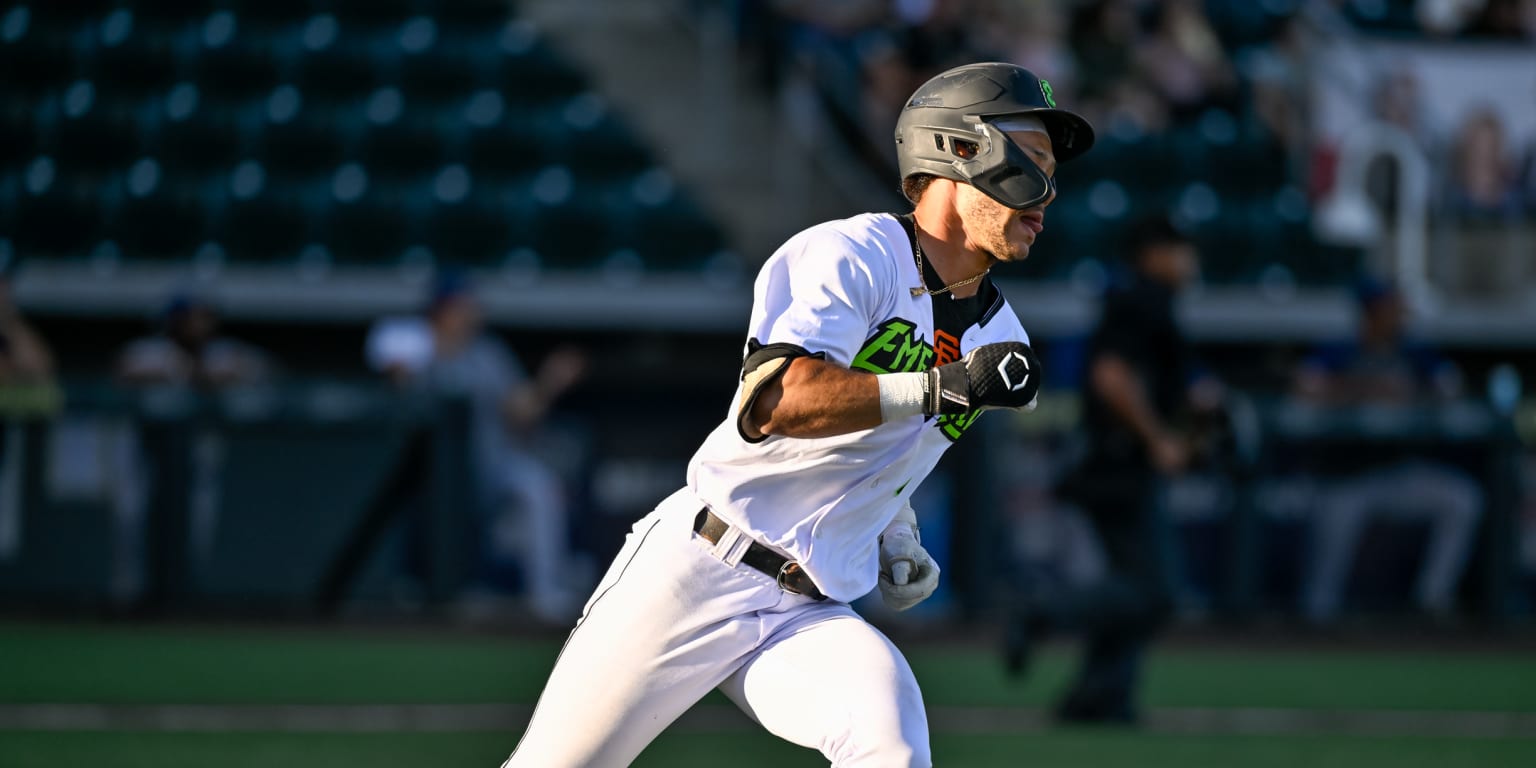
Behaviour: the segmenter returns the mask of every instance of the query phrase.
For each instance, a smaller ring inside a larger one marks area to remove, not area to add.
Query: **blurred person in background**
[[[1172,530],[1162,503],[1164,478],[1184,471],[1197,451],[1195,443],[1175,426],[1184,413],[1213,411],[1220,403],[1220,387],[1211,380],[1195,377],[1193,353],[1174,316],[1175,297],[1196,274],[1198,263],[1194,244],[1163,217],[1142,221],[1132,236],[1131,274],[1105,294],[1101,318],[1089,342],[1083,398],[1087,448],[1082,462],[1061,482],[1060,495],[1079,506],[1091,524],[1104,556],[1105,574],[1085,585],[1025,584],[1006,631],[1005,665],[1012,676],[1025,673],[1035,641],[1055,630],[1075,630],[1084,634],[1086,643],[1078,676],[1057,705],[1055,715],[1066,722],[1133,723],[1137,717],[1135,698],[1141,661],[1149,643],[1166,622],[1173,608]]]
[[[1452,165],[1449,189],[1449,208],[1454,215],[1465,220],[1510,221],[1522,215],[1526,203],[1520,184],[1518,154],[1509,146],[1503,122],[1498,112],[1490,106],[1472,111],[1463,121],[1457,134],[1452,152]]]
[[[8,275],[0,274],[0,385],[25,385],[46,383],[52,381],[54,370],[53,356],[48,346],[22,315],[12,298],[11,283]]]
[[[1169,106],[1176,118],[1188,118],[1196,115],[1208,106],[1228,103],[1235,95],[1236,80],[1224,48],[1211,25],[1199,0],[1166,0],[1154,7],[1150,32],[1135,53],[1137,68]]]
[[[247,343],[220,335],[221,318],[214,304],[205,297],[192,293],[178,293],[169,300],[159,315],[159,331],[153,335],[130,342],[118,358],[116,372],[119,380],[132,385],[179,385],[210,389],[269,381],[274,373],[274,366],[267,353]]]
[[[1157,132],[1166,128],[1170,110],[1157,91],[1140,71],[1137,58],[1146,51],[1140,11],[1134,0],[1096,0],[1078,7],[1072,18],[1069,35],[1077,64],[1079,90],[1089,117],[1135,133]]]
[[[1311,536],[1312,555],[1305,579],[1302,610],[1309,621],[1325,625],[1338,619],[1360,536],[1371,519],[1428,520],[1432,528],[1413,594],[1419,607],[1432,617],[1447,618],[1454,612],[1456,590],[1470,550],[1484,498],[1478,484],[1460,470],[1443,463],[1391,450],[1380,452],[1353,449],[1337,460],[1355,462],[1352,473],[1325,485],[1316,504]],[[1394,285],[1368,276],[1358,281],[1355,290],[1359,319],[1356,339],[1320,347],[1300,366],[1295,383],[1295,394],[1306,401],[1331,406],[1357,407],[1366,406],[1430,407],[1460,395],[1461,377],[1455,366],[1426,346],[1410,340],[1405,333],[1406,307]]]
[[[561,476],[536,450],[540,429],[556,400],[584,376],[587,363],[584,354],[566,347],[551,353],[532,376],[508,345],[484,328],[482,307],[466,274],[448,271],[435,280],[422,318],[388,318],[374,325],[367,343],[370,363],[398,385],[442,396],[467,398],[470,410],[471,455],[478,484],[475,496],[484,517],[482,579],[500,583],[513,570],[530,609],[543,620],[565,620],[573,616],[582,596],[570,582],[567,496]]]

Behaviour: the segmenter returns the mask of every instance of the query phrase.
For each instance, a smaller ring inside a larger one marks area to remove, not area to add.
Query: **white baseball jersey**
[[[772,437],[753,443],[740,435],[734,412],[710,434],[690,462],[687,487],[719,517],[799,561],[824,594],[846,603],[874,589],[878,575],[877,538],[950,445],[970,426],[977,414],[928,418],[913,416],[854,433],[819,439]],[[957,337],[935,328],[934,303],[953,300],[948,296],[914,295],[912,289],[925,284],[915,262],[912,242],[901,221],[889,214],[866,214],[813,227],[793,237],[770,257],[756,280],[749,336],[765,345],[792,344],[846,367],[878,373],[919,371],[956,360],[975,347],[992,342],[1028,341],[1028,336],[1000,293],[991,290],[992,304]]]

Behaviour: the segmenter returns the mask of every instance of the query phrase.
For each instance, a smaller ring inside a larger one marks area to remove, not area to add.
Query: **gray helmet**
[[[895,136],[902,180],[917,174],[929,174],[970,184],[1010,208],[1025,209],[1046,201],[1055,183],[991,121],[1007,116],[1028,115],[1040,119],[1048,131],[1058,163],[1070,160],[1084,153],[1094,142],[1094,131],[1087,121],[1076,114],[1056,108],[1050,85],[1028,70],[1012,64],[995,62],[965,65],[943,72],[918,88],[899,115]]]

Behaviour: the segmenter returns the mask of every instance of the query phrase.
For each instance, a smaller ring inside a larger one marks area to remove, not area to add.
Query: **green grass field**
[[[1071,672],[1066,648],[1047,648],[1029,681],[1017,685],[1003,679],[990,647],[907,643],[907,648],[934,720],[933,748],[938,766],[1177,766],[1376,767],[1536,766],[1536,733],[1468,734],[1433,727],[1438,718],[1454,719],[1461,712],[1497,718],[1498,713],[1536,713],[1536,654],[1351,650],[1238,650],[1174,644],[1159,649],[1149,664],[1143,700],[1153,727],[1161,714],[1193,711],[1311,713],[1275,731],[1207,725],[1195,728],[1094,729],[1042,727],[1039,712]],[[103,704],[119,712],[160,705],[223,707],[292,705],[339,706],[385,704],[532,705],[559,641],[439,631],[0,624],[0,714],[29,705]],[[515,744],[522,722],[489,728],[479,721],[446,731],[318,732],[313,729],[207,731],[200,729],[8,729],[0,719],[0,767],[126,766],[313,767],[497,766]],[[699,705],[714,714],[664,734],[636,765],[655,768],[825,766],[821,756],[760,733],[717,697]],[[1431,725],[1419,733],[1308,726],[1364,712],[1415,715]],[[981,720],[967,719],[971,712],[991,713]]]

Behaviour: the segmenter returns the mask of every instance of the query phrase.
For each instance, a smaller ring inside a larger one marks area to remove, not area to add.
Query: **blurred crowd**
[[[1536,41],[1536,1],[1519,0],[1277,0],[1250,3],[1231,0],[855,0],[821,2],[790,0],[739,0],[734,4],[741,40],[769,82],[784,78],[793,67],[810,73],[834,114],[842,113],[843,127],[886,165],[894,163],[888,132],[906,95],[938,71],[971,60],[1005,60],[1025,66],[1049,81],[1058,100],[1084,115],[1103,134],[1127,140],[1196,124],[1218,142],[1234,122],[1255,124],[1290,156],[1291,181],[1306,184],[1316,197],[1327,191],[1336,159],[1329,137],[1314,136],[1308,112],[1309,23],[1327,32],[1330,21],[1347,25],[1356,36],[1387,33],[1431,43],[1453,37],[1524,43]],[[1536,216],[1536,130],[1507,124],[1505,115],[1490,103],[1467,113],[1454,131],[1440,131],[1427,124],[1428,95],[1409,69],[1385,63],[1362,99],[1373,102],[1374,117],[1409,131],[1447,182],[1436,202],[1443,212],[1470,217]]]

